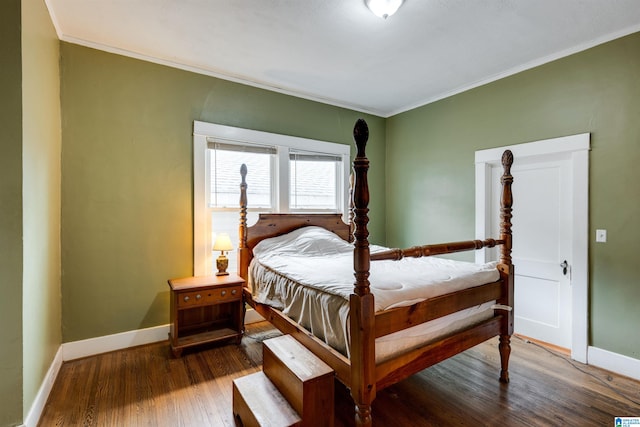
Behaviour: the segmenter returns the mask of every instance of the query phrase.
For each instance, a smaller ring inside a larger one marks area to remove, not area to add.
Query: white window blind
[[[342,158],[336,155],[290,150],[289,157],[290,174],[289,179],[289,206],[291,210],[333,211],[337,212],[340,201],[338,196],[339,192],[338,184],[342,167]]]
[[[214,208],[239,208],[239,198],[240,168],[242,164],[246,164],[251,173],[248,179],[251,184],[248,188],[248,194],[253,208],[266,209],[272,209],[274,202],[273,181],[275,156],[277,152],[276,147],[251,144],[244,144],[240,142],[222,142],[207,137],[207,147],[210,152],[210,167],[209,174],[210,182],[209,207]]]

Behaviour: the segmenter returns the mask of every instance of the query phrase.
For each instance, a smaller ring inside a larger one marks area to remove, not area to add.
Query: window
[[[265,146],[253,146],[245,144],[217,142],[215,138],[209,137],[207,141],[207,150],[210,161],[206,171],[209,175],[210,184],[208,192],[208,205],[212,208],[239,208],[239,201],[240,167],[244,163],[251,172],[254,184],[248,188],[252,207],[271,210],[274,203],[272,187],[272,181],[276,148]]]
[[[340,212],[347,220],[346,209],[347,204],[350,145],[345,145],[194,121],[194,275],[205,275],[215,273],[215,259],[218,255],[210,252],[217,233],[229,233],[236,248],[238,240],[240,181],[240,165],[244,163],[247,167],[248,225],[254,224],[260,212]],[[236,250],[229,252],[229,271],[235,271],[237,265]]]
[[[290,171],[289,176],[289,206],[291,211],[309,210],[316,211],[339,211],[338,207],[341,205],[336,183],[341,179],[342,165],[342,158],[339,156],[315,153],[290,151],[289,160]]]

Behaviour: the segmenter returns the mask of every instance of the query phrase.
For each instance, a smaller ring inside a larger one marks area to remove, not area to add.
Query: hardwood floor
[[[613,426],[614,416],[640,416],[640,382],[568,360],[565,356],[513,337],[510,370],[511,382],[507,386],[498,382],[499,365],[497,341],[492,340],[419,373],[400,383],[379,392],[373,406],[374,426]],[[231,396],[233,379],[259,370],[261,366],[261,340],[279,334],[264,322],[247,326],[247,334],[240,345],[229,344],[185,353],[181,359],[171,358],[167,341],[73,361],[63,364],[41,418],[39,426],[234,426]],[[353,426],[353,404],[345,388],[338,384],[336,392],[336,427]]]

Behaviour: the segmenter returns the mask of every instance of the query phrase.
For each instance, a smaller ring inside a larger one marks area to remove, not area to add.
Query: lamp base
[[[217,258],[216,262],[216,266],[218,270],[216,274],[216,276],[221,276],[228,275],[230,274],[226,271],[228,267],[228,259],[223,253]]]

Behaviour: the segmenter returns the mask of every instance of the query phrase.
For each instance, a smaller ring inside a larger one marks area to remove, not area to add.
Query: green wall
[[[192,127],[195,120],[348,144],[352,144],[352,128],[360,113],[150,63],[69,44],[61,43],[62,71],[61,83],[63,148],[62,155],[62,285],[63,341],[68,342],[168,323],[168,278],[191,275],[193,259],[192,186]],[[369,155],[371,160],[370,184],[372,188],[371,225],[372,241],[385,242],[384,220],[384,147],[385,119],[365,115],[370,127]]]
[[[21,49],[21,0],[5,0],[0,3],[0,95],[0,164],[0,295],[0,326],[0,374],[0,426],[16,425],[22,421],[22,267],[23,260],[22,245],[22,102]]]
[[[0,248],[0,324],[4,325],[0,332],[0,426],[15,426],[24,421],[61,343],[60,234],[60,155],[61,147],[59,85],[59,43],[44,2],[29,0],[11,0],[0,3],[0,94]]]
[[[60,195],[61,159],[59,41],[43,0],[23,0],[22,27],[22,92],[23,116],[22,124],[23,140],[23,250],[24,254],[23,285],[23,371],[24,417],[30,408],[61,343],[61,324]]]
[[[634,188],[640,180],[640,32],[391,118],[387,122],[387,159],[386,230],[389,245],[402,247],[425,242],[449,241],[474,237],[474,150],[484,149],[586,132],[591,132],[590,172],[589,270],[590,280],[590,345],[635,358],[640,360],[640,336],[637,332],[640,316],[637,306],[640,299],[640,265],[637,261],[638,242],[640,238],[640,200]],[[595,228],[608,229],[608,242],[595,244]],[[514,218],[517,218],[517,194],[514,194]]]

